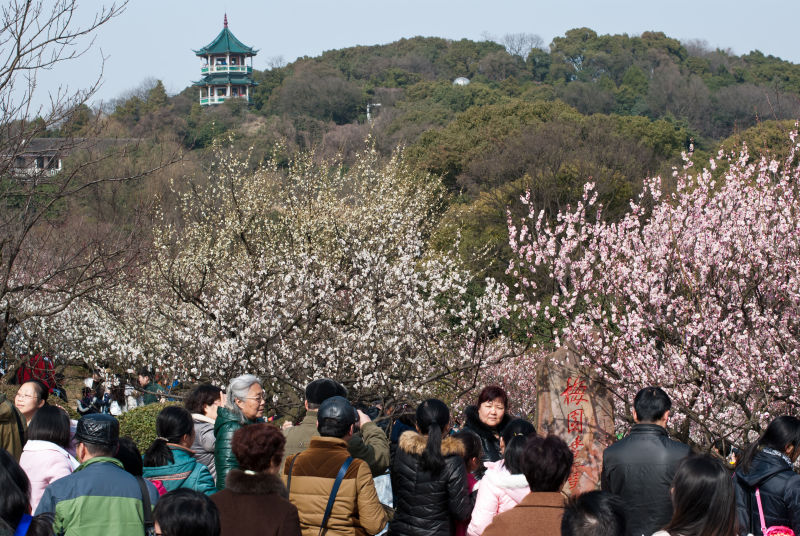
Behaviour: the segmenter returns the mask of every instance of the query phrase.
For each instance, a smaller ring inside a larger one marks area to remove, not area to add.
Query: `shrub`
[[[156,403],[135,408],[127,412],[119,417],[120,425],[120,436],[128,436],[132,438],[137,445],[142,454],[157,437],[156,430],[156,420],[158,415],[165,406],[172,405],[180,405],[175,402],[168,402],[166,403]]]

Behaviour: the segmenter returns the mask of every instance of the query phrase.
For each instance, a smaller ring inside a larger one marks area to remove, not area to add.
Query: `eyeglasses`
[[[267,397],[266,392],[262,391],[259,396],[247,397],[244,398],[247,400],[253,400],[266,401]]]
[[[35,395],[24,393],[17,392],[15,396],[18,398],[31,399],[37,399],[40,398],[36,395]]]

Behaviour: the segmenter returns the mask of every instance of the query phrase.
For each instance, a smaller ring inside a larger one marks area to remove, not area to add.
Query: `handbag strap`
[[[14,536],[24,536],[26,535],[33,518],[30,514],[23,514],[23,515],[14,533]]]
[[[289,468],[287,475],[287,497],[291,496],[290,495],[291,481],[293,465],[300,454],[298,452],[292,459],[290,463]]]
[[[150,499],[150,495],[143,477],[139,476],[135,476],[141,489],[145,530],[154,527],[154,523],[152,515],[152,511]]]
[[[755,495],[757,503],[759,514],[762,534],[766,534],[766,525],[764,516],[763,511],[759,488],[756,488]]]
[[[326,529],[326,525],[332,511],[336,495],[347,470],[353,460],[353,457],[349,456],[342,465],[338,473],[330,494],[329,498],[323,518],[320,528],[319,536],[323,536]]]

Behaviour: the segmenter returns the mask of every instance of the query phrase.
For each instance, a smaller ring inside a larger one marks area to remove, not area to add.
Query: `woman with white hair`
[[[227,474],[230,470],[238,467],[238,463],[232,451],[232,441],[235,431],[245,425],[259,422],[263,414],[265,403],[265,394],[259,379],[255,375],[245,374],[232,379],[227,390],[227,399],[224,407],[219,407],[214,427],[214,434],[216,439],[215,450],[215,462],[217,473],[217,489],[221,490],[225,488]]]

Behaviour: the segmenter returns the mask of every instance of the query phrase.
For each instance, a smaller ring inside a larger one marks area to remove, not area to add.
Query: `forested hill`
[[[413,143],[421,132],[448,124],[457,114],[472,107],[511,102],[562,101],[584,115],[600,113],[663,119],[685,130],[701,144],[719,140],[764,120],[793,119],[800,116],[800,66],[756,51],[743,56],[704,47],[701,43],[682,43],[661,33],[645,33],[640,36],[600,35],[588,28],[579,28],[554,39],[548,50],[534,47],[535,35],[510,44],[417,37],[379,46],[362,46],[326,52],[315,58],[304,57],[288,65],[255,72],[257,85],[249,115],[267,118],[277,130],[300,145],[320,144],[327,133],[338,139],[346,136],[337,126],[365,123],[367,104],[381,103],[375,110],[375,130],[390,143]],[[221,130],[240,122],[226,117],[243,113],[237,109],[203,114],[191,108],[197,99],[195,87],[188,87],[181,94],[168,100],[159,98],[158,109],[167,104],[174,116],[167,126],[185,132],[187,146],[201,146]],[[133,129],[149,110],[146,91],[116,103],[116,117]],[[452,87],[455,77],[467,77],[472,83],[465,87]],[[217,126],[208,133],[208,119],[213,117]]]
[[[111,132],[129,137],[172,137],[200,160],[213,139],[230,133],[242,148],[254,146],[257,158],[279,142],[287,154],[312,147],[323,157],[342,153],[346,159],[363,147],[367,135],[385,155],[402,145],[419,168],[442,176],[453,195],[438,238],[441,244],[453,243],[448,229],[460,228],[466,254],[488,250],[490,259],[507,258],[506,206],[517,211],[519,195],[527,189],[549,214],[578,198],[588,177],[595,181],[610,219],[624,210],[646,175],[668,172],[692,142],[701,157],[715,153],[721,142],[733,135],[751,136],[756,150],[789,138],[782,134],[800,115],[800,66],[757,51],[741,56],[708,47],[699,42],[685,43],[653,31],[637,36],[600,34],[581,27],[554,39],[547,48],[533,35],[506,36],[505,46],[495,42],[416,37],[378,46],[361,46],[332,51],[253,73],[258,83],[251,106],[235,100],[210,108],[201,108],[195,86],[169,98],[159,81],[145,85],[111,106]],[[85,109],[63,128],[77,133],[91,111]],[[503,272],[503,260],[491,265],[476,261],[476,265],[496,275]],[[471,81],[465,87],[452,84],[458,76]]]

